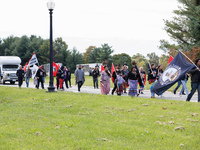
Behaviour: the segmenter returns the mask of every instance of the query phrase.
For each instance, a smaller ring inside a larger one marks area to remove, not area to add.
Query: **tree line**
[[[100,47],[93,46],[89,46],[84,53],[81,53],[74,47],[71,51],[68,47],[67,43],[60,37],[53,40],[53,48],[54,62],[58,63],[58,62],[63,64],[70,68],[73,73],[76,68],[76,64],[99,63],[106,62],[110,68],[112,62],[114,64],[119,64],[123,65],[125,61],[131,69],[131,62],[135,60],[138,64],[138,67],[143,67],[147,72],[148,66],[147,68],[148,62],[157,64],[162,64],[165,69],[169,56],[163,55],[160,57],[155,54],[157,53],[150,53],[145,56],[139,53],[132,56],[130,56],[126,53],[116,54],[113,55],[114,49],[106,43],[101,45]],[[21,37],[10,36],[4,39],[0,39],[0,56],[19,56],[22,61],[21,65],[25,65],[35,51],[37,57],[40,64],[46,64],[50,62],[49,57],[49,51],[50,47],[49,43],[49,39],[45,39],[32,35],[29,37],[25,35]]]

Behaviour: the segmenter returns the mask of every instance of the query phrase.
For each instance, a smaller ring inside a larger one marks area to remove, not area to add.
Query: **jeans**
[[[67,89],[68,87],[68,81],[69,80],[65,79],[64,80],[66,87]]]
[[[197,89],[198,91],[198,102],[200,102],[200,83],[193,83],[192,81],[191,85],[191,89],[192,87],[190,94],[188,96],[186,101],[190,101],[190,100],[195,92],[196,92]]]
[[[67,79],[67,83],[69,80],[69,87],[71,87],[71,79]]]
[[[186,95],[190,94],[189,93],[186,85],[187,81],[187,79],[183,80],[181,80],[182,86],[182,88],[179,94],[180,96],[183,92],[184,94],[184,89],[186,91]]]
[[[178,81],[178,84],[174,90],[174,92],[176,92],[180,86],[181,85],[181,81]]]
[[[95,83],[97,88],[98,88],[98,78],[93,78],[93,82],[94,86],[95,89]]]
[[[28,77],[26,77],[26,84],[28,88],[29,86],[29,82],[30,78]]]

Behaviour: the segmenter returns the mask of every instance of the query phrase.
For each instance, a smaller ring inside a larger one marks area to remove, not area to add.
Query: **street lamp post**
[[[50,18],[50,79],[49,83],[48,92],[55,92],[55,89],[53,81],[54,81],[53,74],[53,39],[52,24],[52,18],[53,10],[55,6],[55,3],[51,0],[48,1],[50,2],[47,2],[47,6],[49,10]]]

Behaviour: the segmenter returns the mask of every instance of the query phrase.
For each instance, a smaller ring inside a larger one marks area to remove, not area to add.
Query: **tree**
[[[38,60],[40,64],[45,64],[50,63],[50,45],[49,40],[45,40],[41,46],[40,45],[39,51],[39,55],[37,55]]]
[[[138,53],[137,54],[132,56],[132,61],[136,61],[137,62],[137,66],[139,67],[143,67],[143,68],[145,71],[146,73],[148,70],[148,63],[145,57],[146,56],[141,55],[143,54]]]
[[[98,59],[100,56],[99,55],[101,48],[98,47],[97,49],[96,46],[93,50],[92,52],[91,50],[91,54],[90,52],[88,59],[88,63],[101,63],[97,61],[99,60]]]
[[[96,47],[94,46],[89,46],[86,50],[85,54],[84,52],[83,55],[84,63],[87,64],[89,60],[89,58],[91,54],[94,50]]]
[[[166,55],[162,54],[159,59],[159,64],[162,65],[164,71],[166,68],[167,68],[169,59],[169,55]]]
[[[155,52],[151,52],[153,53],[148,53],[147,56],[149,58],[149,62],[152,63],[153,63],[157,66],[159,63],[159,59],[158,54],[157,56]]]
[[[165,26],[165,30],[170,37],[173,41],[175,43],[169,43],[168,41],[164,40],[160,40],[160,44],[161,44],[159,48],[163,50],[165,52],[167,52],[172,49],[181,49],[184,51],[188,51],[192,49],[195,46],[199,47],[200,45],[200,1],[198,0],[178,0],[181,5],[182,3],[182,8],[180,5],[179,10],[174,10],[174,14],[176,15],[173,19],[172,21],[166,20],[164,20]]]
[[[75,46],[72,50],[71,52],[70,50],[70,55],[68,57],[67,59],[66,57],[67,67],[70,67],[72,73],[73,72],[76,70],[76,66],[77,64],[81,64],[84,63],[83,56],[84,55],[80,53],[76,48]]]
[[[109,67],[111,64],[111,60],[112,56],[110,55],[115,51],[111,49],[113,48],[111,47],[107,44],[102,44],[100,48],[100,51],[98,53],[99,57],[97,59],[98,62],[101,62],[105,61],[103,62],[108,61],[109,62],[108,65]]]
[[[122,54],[117,54],[113,55],[112,59],[112,63],[113,61],[114,65],[119,64],[123,65],[125,61],[130,69],[131,67],[131,58],[128,54],[124,53],[120,53]]]
[[[30,41],[28,37],[26,36],[22,36],[19,41],[17,45],[16,44],[16,48],[12,51],[12,55],[15,55],[20,57],[22,61],[22,63],[20,64],[25,65],[26,61],[27,63],[27,58],[28,58],[30,53],[30,49],[29,47]]]
[[[55,48],[54,48],[56,52],[55,57],[54,55],[55,62],[59,62],[63,64],[64,65],[66,65],[66,57],[67,59],[70,54],[70,51],[66,49],[68,49],[68,46],[65,41],[62,40],[62,38],[57,38],[54,43]]]

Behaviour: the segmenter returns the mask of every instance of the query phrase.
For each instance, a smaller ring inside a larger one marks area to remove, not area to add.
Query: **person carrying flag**
[[[196,67],[189,71],[189,73],[191,76],[191,89],[192,87],[191,91],[188,96],[186,100],[187,101],[189,102],[191,99],[193,95],[196,91],[197,89],[198,93],[198,102],[200,102],[200,60],[199,58],[195,60],[195,63]]]
[[[117,84],[116,79],[117,81],[117,76],[116,71],[115,71],[114,71],[112,75],[112,76],[114,83],[114,88],[112,90],[111,94],[113,95],[115,91],[117,88]],[[117,69],[118,65],[115,65],[115,70],[118,70]]]
[[[152,89],[153,89],[153,88],[156,83],[157,70],[154,63],[152,63],[150,67],[149,65],[148,74],[148,80],[150,85],[151,85],[150,89],[151,93],[151,98],[155,98],[155,94]]]

